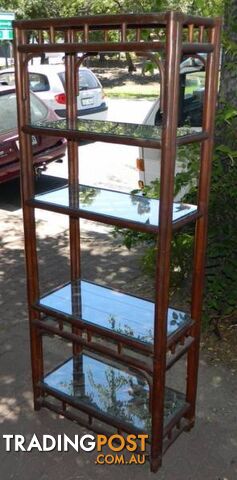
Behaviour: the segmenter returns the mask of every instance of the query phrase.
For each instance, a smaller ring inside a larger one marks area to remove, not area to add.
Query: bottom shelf
[[[137,370],[125,367],[121,364],[112,362],[93,354],[84,352],[66,361],[50,373],[46,375],[40,385],[42,391],[83,412],[104,422],[124,431],[134,433],[151,433],[150,385],[147,378]],[[165,425],[165,435],[176,426],[187,411],[189,407],[185,400],[185,395],[167,387],[165,393],[164,421]]]

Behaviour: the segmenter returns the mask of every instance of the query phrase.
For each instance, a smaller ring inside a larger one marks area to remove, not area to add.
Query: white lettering
[[[20,451],[18,450],[25,451],[26,451],[26,450],[23,445],[25,441],[25,437],[22,435],[15,435],[15,451]]]
[[[62,435],[58,435],[58,440],[57,451],[61,452],[62,450]]]
[[[42,451],[42,448],[38,439],[36,435],[37,434],[34,434],[31,440],[27,449],[28,452],[32,450],[32,448],[35,448],[39,450],[37,451]]]
[[[49,434],[42,435],[42,438],[39,439],[35,433],[30,439],[26,439],[24,435],[18,434],[14,435],[10,434],[5,434],[1,436],[5,442],[5,451],[10,453],[13,449],[17,452],[20,451],[27,452],[31,452],[34,448],[40,452],[48,452],[57,449],[58,452],[68,452],[70,447],[74,449],[78,453],[80,449],[87,452],[94,451],[96,447],[96,443],[95,436],[90,434],[85,434],[80,439],[79,435],[75,435],[73,439],[72,439],[65,434],[63,435],[58,435],[55,437]]]
[[[79,446],[78,435],[75,435],[75,438],[74,443],[65,433],[64,438],[64,451],[68,451],[68,444],[72,446],[74,449],[74,450],[78,452],[79,450]]]
[[[80,440],[80,448],[85,451],[93,451],[95,448],[96,443],[95,441],[95,437],[93,435],[87,434],[83,436],[82,436]],[[84,441],[89,439],[93,441],[87,442],[87,446],[85,446]]]
[[[11,435],[6,435],[8,434],[2,436],[4,437],[2,438],[6,439],[6,450],[7,452],[11,451],[11,439],[15,436]]]
[[[51,451],[55,449],[56,444],[56,440],[53,436],[49,435],[43,435],[43,451]]]

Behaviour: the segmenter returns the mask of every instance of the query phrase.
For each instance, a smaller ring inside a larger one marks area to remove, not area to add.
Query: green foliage
[[[71,16],[96,14],[135,13],[143,13],[163,11],[170,9],[179,10],[184,12],[193,13],[204,15],[214,15],[221,14],[223,9],[223,0],[173,0],[105,0],[74,0],[70,1],[66,0],[35,0],[1,0],[0,8],[4,11],[15,11],[17,18],[42,18],[64,16]]]
[[[214,156],[209,212],[209,230],[207,263],[206,276],[207,284],[205,302],[208,307],[209,312],[215,317],[222,317],[230,313],[236,308],[237,292],[237,242],[236,227],[237,197],[237,154],[236,145],[237,111],[231,106],[227,106],[218,113],[217,122],[217,134],[220,130],[222,139],[224,130],[225,143],[216,145]]]
[[[171,288],[180,288],[180,284],[188,278],[192,265],[192,257],[194,237],[191,228],[187,228],[173,234],[171,249]],[[114,228],[114,236],[120,235],[123,244],[129,249],[139,245],[143,250],[142,267],[145,273],[153,277],[155,272],[156,242],[156,235],[138,232],[127,229]],[[188,185],[189,197],[195,189],[194,186],[196,182],[198,167],[197,157],[198,149],[197,145],[193,144],[194,145],[184,146],[179,149],[179,160],[182,164],[184,170],[176,174],[175,181],[175,195],[179,195],[181,191],[186,190]],[[142,191],[143,196],[150,198],[159,198],[160,194],[160,182],[158,178],[149,185],[145,185]],[[136,194],[141,192],[141,190],[134,190],[131,194]]]
[[[64,16],[79,15],[111,14],[122,13],[138,13],[154,11],[159,11],[162,4],[159,0],[96,0],[76,0],[69,2],[66,0],[64,3]]]
[[[219,104],[216,126],[216,136],[209,211],[209,230],[206,280],[207,280],[205,301],[213,317],[220,318],[231,313],[236,310],[237,296],[237,237],[236,233],[237,203],[237,100],[236,88],[237,68],[237,49],[236,45],[237,33],[236,27],[237,17],[236,0],[226,0],[225,5],[225,22],[223,38],[223,63],[221,73]]]
[[[29,0],[27,1],[23,0],[19,0],[14,2],[15,6],[16,17],[19,18],[26,19],[54,17],[62,16],[63,0],[49,0],[46,2],[43,0]],[[8,10],[12,10],[10,6],[12,2],[9,2]]]
[[[15,12],[19,4],[19,0],[1,0],[0,3],[0,10],[4,12],[4,11]]]
[[[149,60],[147,60],[144,65],[142,72],[145,76],[145,74],[154,75],[155,67],[153,62]]]

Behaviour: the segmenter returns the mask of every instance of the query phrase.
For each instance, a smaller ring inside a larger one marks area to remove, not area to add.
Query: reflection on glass
[[[151,418],[149,408],[149,387],[147,382],[143,376],[131,370],[114,367],[113,365],[106,361],[90,355],[83,353],[71,359],[62,365],[56,370],[46,376],[44,380],[45,384],[54,389],[73,398],[73,400],[90,407],[117,420],[131,424],[138,429],[142,431],[150,432],[151,424]],[[171,389],[166,389],[165,400],[164,418],[166,422],[184,405],[184,395]]]
[[[156,140],[161,140],[162,127],[158,126],[118,122],[94,120],[77,119],[75,128],[71,128],[66,119],[61,119],[56,121],[35,122],[31,123],[33,127],[39,127],[51,129],[66,130],[77,131],[82,133],[87,133],[110,136],[131,137],[135,139]],[[177,136],[186,136],[196,132],[194,128],[189,127],[179,127],[177,130]]]
[[[154,303],[146,300],[112,290],[89,282],[80,281],[70,283],[46,296],[40,300],[40,305],[66,314],[87,322],[93,323],[103,328],[109,329],[119,333],[147,343],[153,343],[154,319]],[[169,308],[167,327],[169,336],[190,323],[190,317],[186,313]]]
[[[182,111],[182,116],[181,120],[183,125],[189,125],[193,127],[201,128],[203,116],[204,95],[205,91],[205,72],[195,69],[195,71],[186,74],[184,82],[184,95]]]
[[[77,188],[65,187],[42,194],[35,195],[35,200],[49,204],[62,206],[68,208],[78,208],[82,211],[108,216],[112,218],[117,218],[154,226],[158,226],[159,222],[159,200],[148,198],[138,194],[134,195],[87,186],[81,185]],[[173,222],[177,221],[184,217],[197,211],[197,207],[193,205],[178,203],[173,203]]]

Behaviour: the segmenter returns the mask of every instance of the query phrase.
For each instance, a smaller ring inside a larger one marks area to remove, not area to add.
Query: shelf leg
[[[151,458],[150,463],[150,469],[152,473],[156,473],[162,465],[162,456],[160,456],[156,458]]]
[[[80,294],[77,282],[80,276],[80,222],[78,218],[70,217],[69,223],[70,237],[70,254],[71,270],[73,314],[81,318]],[[67,109],[67,118],[71,128],[75,128],[77,120],[77,97],[79,88],[78,83],[79,79],[77,61],[77,57],[74,53],[70,55],[66,55],[65,64],[66,62],[66,87]],[[68,140],[68,162],[69,184],[70,199],[69,200],[71,206],[77,209],[79,206],[79,176],[78,153],[78,143],[72,140]],[[81,352],[82,348],[80,345],[73,343],[73,355],[76,356]],[[70,43],[74,41],[74,32],[70,30],[67,33],[66,41]],[[73,326],[72,331],[73,334],[81,335],[81,330]]]
[[[41,396],[41,391],[37,384],[43,377],[44,372],[43,371],[43,352],[42,337],[39,331],[36,326],[30,325],[31,347],[32,369],[33,396],[34,410],[40,410],[41,406],[39,400]]]
[[[166,112],[163,119],[162,130],[161,167],[160,174],[161,184],[159,218],[159,232],[157,253],[155,315],[154,342],[153,381],[152,404],[152,426],[151,449],[151,470],[155,472],[161,466],[163,447],[163,432],[166,372],[167,330],[167,316],[169,300],[170,266],[170,259],[172,232],[172,217],[174,189],[174,178],[176,154],[176,142],[178,118],[179,80],[179,75],[181,52],[182,27],[178,15],[174,12],[167,12],[167,34],[165,72],[164,73],[164,112]]]
[[[17,101],[17,108],[19,128],[19,138],[21,150],[21,192],[24,228],[25,256],[27,275],[27,293],[29,309],[29,323],[31,343],[31,355],[32,377],[34,396],[34,407],[36,410],[40,409],[38,400],[41,393],[37,383],[42,379],[43,371],[42,338],[40,332],[32,323],[35,318],[39,318],[40,313],[34,312],[31,308],[39,298],[39,281],[37,255],[37,246],[36,229],[34,209],[28,206],[27,203],[34,195],[34,178],[33,163],[29,160],[33,158],[31,136],[23,133],[22,128],[24,125],[30,122],[30,99],[28,67],[28,62],[29,58],[24,54],[21,55],[18,50],[19,45],[26,42],[26,32],[21,31],[21,29],[16,28],[15,33],[15,61],[16,79]]]
[[[210,31],[210,42],[214,47],[214,52],[207,55],[206,71],[205,94],[203,116],[203,131],[208,132],[208,138],[202,143],[201,150],[201,162],[198,203],[198,207],[202,214],[202,218],[197,219],[195,237],[194,262],[192,292],[192,302],[191,315],[195,322],[192,330],[192,334],[195,339],[188,353],[187,378],[187,386],[186,397],[187,401],[190,405],[190,409],[186,416],[190,423],[190,428],[194,425],[198,377],[198,369],[201,329],[202,303],[205,275],[205,256],[207,241],[208,213],[208,205],[211,175],[211,167],[213,151],[214,137],[214,120],[216,103],[218,80],[218,71],[220,55],[220,37],[221,23],[220,19],[216,19],[215,25]]]

